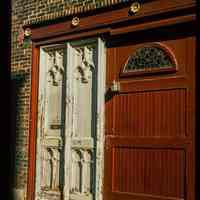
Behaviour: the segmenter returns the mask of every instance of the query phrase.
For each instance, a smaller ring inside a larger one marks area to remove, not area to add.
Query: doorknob
[[[120,92],[120,82],[118,81],[113,80],[112,85],[111,83],[110,90],[113,92]]]

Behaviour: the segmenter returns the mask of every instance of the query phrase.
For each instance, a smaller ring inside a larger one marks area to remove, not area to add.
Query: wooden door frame
[[[31,87],[31,100],[30,121],[29,144],[29,158],[28,173],[27,196],[27,200],[34,200],[35,196],[36,166],[36,162],[37,132],[38,112],[38,108],[39,82],[40,53],[41,49],[40,46],[33,43],[32,46],[32,71],[31,76],[32,74]],[[97,171],[97,175],[99,178],[95,182],[96,187],[95,188],[95,196],[99,195],[100,196],[102,195],[103,173],[103,162],[104,158],[103,154],[104,144],[104,104],[105,82],[105,65],[106,67],[105,58],[106,58],[105,53],[105,45],[103,41],[98,37],[93,39],[93,42],[96,42],[98,55],[97,60],[97,82],[98,80],[97,87],[97,100],[96,104],[97,104],[96,112],[98,116],[96,127],[97,139],[98,137],[97,144],[97,150],[98,158],[95,159],[98,164],[96,165]],[[103,70],[100,73],[99,69]],[[88,42],[87,38],[85,42]]]
[[[30,115],[29,138],[29,145],[28,154],[29,158],[28,171],[27,198],[29,200],[34,200],[35,182],[36,168],[36,143],[37,121],[38,96],[39,80],[39,63],[40,45],[46,45],[67,40],[74,40],[86,38],[91,37],[95,37],[99,36],[106,39],[115,36],[120,36],[127,33],[131,33],[162,27],[187,23],[196,24],[196,4],[192,3],[182,6],[181,4],[182,0],[177,3],[177,6],[170,9],[166,7],[159,11],[159,8],[153,10],[147,11],[145,13],[137,15],[129,16],[127,14],[129,11],[130,3],[122,7],[122,6],[117,9],[106,9],[100,12],[94,12],[92,16],[88,14],[81,18],[82,22],[81,27],[75,28],[71,28],[71,17],[66,18],[64,22],[59,22],[44,26],[42,25],[35,26],[29,25],[24,26],[24,28],[31,28],[32,32],[31,41],[32,39],[32,60],[31,83],[31,100]],[[156,20],[148,20],[148,16],[156,16]],[[141,18],[142,19],[141,23],[137,23],[137,20]],[[174,11],[177,11],[178,15],[174,15]],[[97,22],[90,19],[98,19]],[[162,14],[168,13],[167,17]],[[92,21],[88,24],[88,20]],[[112,17],[108,20],[111,15]],[[181,10],[183,12],[181,15]]]
[[[38,98],[39,78],[39,47],[34,44],[33,42],[32,47],[32,68],[31,77],[32,75],[31,82],[31,102],[30,115],[30,119],[29,146],[29,155],[28,174],[27,194],[27,199],[29,200],[33,200],[34,198],[35,185],[35,181],[36,169],[35,171],[36,163],[36,142],[37,122],[37,118],[38,102]]]

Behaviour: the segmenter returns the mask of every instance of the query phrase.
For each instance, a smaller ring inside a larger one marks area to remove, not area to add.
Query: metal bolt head
[[[27,37],[31,36],[31,29],[30,28],[26,28],[24,32],[24,36]]]
[[[81,20],[77,17],[74,17],[72,20],[71,24],[73,24],[71,25],[75,27],[79,25],[80,21]]]
[[[130,13],[135,14],[140,10],[141,6],[139,2],[135,2],[131,5],[130,9]]]

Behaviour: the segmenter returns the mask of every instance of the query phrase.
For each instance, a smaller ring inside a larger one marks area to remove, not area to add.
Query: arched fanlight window
[[[174,58],[168,49],[158,44],[151,44],[153,45],[149,45],[141,47],[137,49],[128,58],[123,68],[121,75],[126,75],[124,76],[131,74],[141,74],[159,72],[175,72],[177,64]]]

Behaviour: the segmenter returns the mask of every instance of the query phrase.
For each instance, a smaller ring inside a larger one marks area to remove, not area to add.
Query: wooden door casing
[[[107,50],[107,76],[106,84],[108,88],[114,79],[120,83],[120,89],[119,93],[112,94],[106,99],[105,122],[105,132],[106,136],[105,143],[105,165],[104,200],[135,200],[190,200],[195,199],[195,141],[195,51],[196,39],[194,35],[177,36],[176,34],[169,37],[149,37],[148,42],[140,40],[139,43],[134,37],[128,38],[128,42],[110,43]],[[138,75],[123,77],[120,76],[120,72],[129,56],[137,49],[147,44],[153,44],[156,42],[168,48],[176,61],[177,65],[177,71],[172,73],[159,73],[144,75]]]

